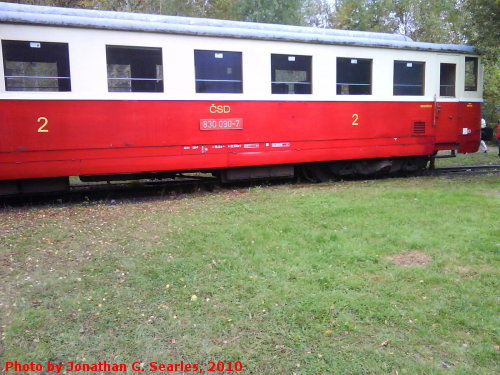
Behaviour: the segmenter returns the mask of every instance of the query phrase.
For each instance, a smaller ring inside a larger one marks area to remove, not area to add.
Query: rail
[[[426,170],[427,173],[432,174],[448,174],[455,173],[472,172],[476,173],[480,172],[487,173],[496,171],[500,171],[500,165],[470,165],[466,166],[445,167],[430,169]]]

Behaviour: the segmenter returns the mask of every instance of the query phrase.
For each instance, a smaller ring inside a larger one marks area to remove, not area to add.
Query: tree
[[[235,9],[241,20],[248,21],[270,23],[276,23],[294,25],[301,25],[305,23],[302,16],[302,10],[303,0],[289,0],[285,2],[278,0],[241,0],[236,2]]]
[[[467,28],[464,28],[464,32],[469,42],[477,47],[482,55],[482,59],[484,64],[484,91],[485,103],[483,112],[489,123],[496,123],[500,117],[500,68],[499,64],[500,48],[499,44],[500,38],[500,2],[497,0],[467,0],[464,5],[466,12],[466,20]]]
[[[330,28],[331,26],[330,18],[334,10],[334,5],[331,1],[327,0],[305,0],[302,11],[304,23],[309,26],[324,28]]]
[[[336,28],[356,30],[398,33],[408,36],[415,40],[431,42],[463,42],[464,38],[462,30],[464,24],[461,8],[456,6],[459,0],[442,0],[438,2],[430,0],[336,0],[336,12],[331,15],[331,25]]]

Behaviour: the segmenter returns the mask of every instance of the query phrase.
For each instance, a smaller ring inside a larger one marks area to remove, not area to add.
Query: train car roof
[[[8,3],[0,3],[0,23],[6,23],[38,25],[132,31],[233,38],[286,41],[295,42],[341,45],[429,51],[473,54],[478,53],[474,47],[462,45],[416,42],[404,35],[357,31],[340,30],[295,26],[199,18],[106,11],[27,5]]]

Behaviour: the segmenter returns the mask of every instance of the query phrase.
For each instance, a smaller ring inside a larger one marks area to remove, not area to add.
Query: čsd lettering
[[[210,113],[214,114],[217,113],[230,113],[231,111],[231,107],[228,105],[219,105],[211,104],[209,108]]]

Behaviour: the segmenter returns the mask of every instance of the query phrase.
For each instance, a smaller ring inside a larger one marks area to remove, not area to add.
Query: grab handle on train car
[[[433,122],[433,127],[436,127],[437,125],[437,118],[439,113],[441,109],[441,105],[437,103],[437,95],[434,95],[434,105]]]

